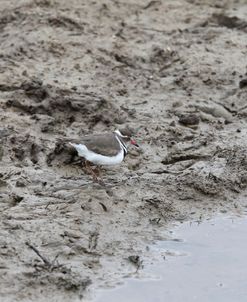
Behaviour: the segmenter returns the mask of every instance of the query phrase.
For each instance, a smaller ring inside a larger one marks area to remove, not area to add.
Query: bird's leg
[[[102,171],[101,166],[97,166],[96,168],[95,166],[94,172],[97,176],[97,182],[103,186],[105,186],[105,184],[102,178]]]
[[[96,181],[98,181],[97,175],[93,169],[92,168],[89,161],[86,160],[85,163],[85,169],[87,173],[92,175],[93,176],[93,180]]]
[[[98,168],[98,166],[93,169],[91,165],[90,166],[90,162],[86,160],[85,163],[85,170],[88,174],[92,175],[94,181],[98,182],[100,184],[105,186],[105,184],[102,178],[101,177],[101,170],[99,166]]]
[[[102,171],[100,166],[96,166],[98,167],[95,167],[94,171],[96,175],[97,173],[97,175],[100,179],[102,175]]]

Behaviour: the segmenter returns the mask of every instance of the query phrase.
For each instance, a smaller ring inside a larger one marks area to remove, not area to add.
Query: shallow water
[[[176,227],[172,233],[172,239],[158,243],[153,247],[162,260],[158,261],[158,263],[144,268],[145,272],[155,277],[144,280],[128,279],[124,286],[111,290],[103,290],[99,292],[96,301],[99,302],[162,302],[166,301],[171,302],[189,302],[193,301],[208,302],[231,302],[235,301],[242,302],[246,302],[247,290],[247,242],[246,238],[247,222],[247,218],[225,218],[219,217],[216,219],[199,223],[185,223]]]

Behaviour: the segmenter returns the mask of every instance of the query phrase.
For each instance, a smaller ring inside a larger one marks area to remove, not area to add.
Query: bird
[[[76,149],[78,156],[85,158],[85,166],[88,172],[92,174],[94,179],[97,180],[97,175],[95,171],[91,169],[90,162],[98,167],[98,173],[100,169],[100,166],[117,165],[121,163],[124,159],[128,152],[127,148],[127,144],[129,143],[137,147],[139,147],[136,141],[131,138],[131,131],[128,127],[120,131],[118,129],[113,132],[97,134],[88,135],[81,138],[78,143],[70,142],[69,143],[72,147]]]

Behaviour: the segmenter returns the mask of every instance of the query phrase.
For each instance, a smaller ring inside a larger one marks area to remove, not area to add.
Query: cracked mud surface
[[[245,1],[178,0],[174,1],[118,1],[99,3],[93,1],[1,0],[0,35],[1,46],[0,53],[0,205],[0,294],[3,301],[77,301],[91,298],[95,288],[116,285],[123,276],[135,274],[138,264],[152,261],[152,254],[145,247],[156,240],[164,238],[164,232],[172,221],[195,220],[220,212],[244,213],[246,207],[247,167],[246,147],[247,143],[247,68],[246,64],[247,46],[247,6]],[[107,169],[103,175],[105,185],[95,183],[82,169],[83,161],[67,148],[66,141],[86,134],[113,130],[128,125],[134,129],[140,149],[131,148],[123,165]]]

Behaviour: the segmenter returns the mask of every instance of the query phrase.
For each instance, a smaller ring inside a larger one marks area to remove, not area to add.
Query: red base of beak
[[[131,144],[137,147],[139,147],[136,141],[132,139],[130,142]]]

